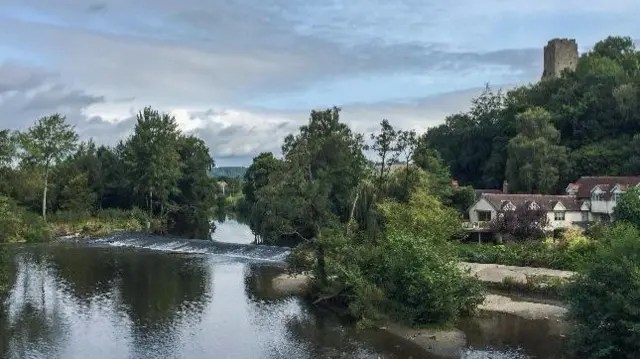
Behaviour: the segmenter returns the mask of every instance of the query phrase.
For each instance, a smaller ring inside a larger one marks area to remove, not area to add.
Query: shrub
[[[373,241],[364,231],[345,236],[343,226],[323,231],[321,244],[325,250],[325,267],[328,283],[319,288],[325,295],[320,295],[319,299],[348,308],[350,314],[362,323],[372,323],[387,316],[416,325],[441,325],[451,323],[460,317],[474,312],[483,299],[483,287],[477,279],[460,270],[450,244],[445,238],[454,235],[460,231],[459,219],[455,211],[442,206],[438,200],[422,191],[416,191],[406,204],[393,201],[384,202],[380,206],[386,228],[385,235]],[[295,252],[290,262],[291,268],[299,270],[310,262],[303,251]]]
[[[387,296],[391,302],[391,307],[395,314],[414,325],[450,323],[460,317],[474,312],[483,299],[483,293],[482,286],[479,281],[460,270],[455,257],[451,255],[447,247],[428,239],[422,239],[400,232],[393,232],[388,234],[387,240],[383,243],[381,252],[383,256],[379,268],[378,276]]]
[[[0,196],[0,242],[29,242],[44,241],[49,239],[53,236],[51,230],[39,215],[27,211],[23,208],[17,205],[14,201],[7,197]]]
[[[497,264],[519,266],[537,267],[566,270],[576,270],[592,259],[598,246],[598,242],[591,240],[585,240],[578,238],[573,238],[568,241],[548,242],[529,241],[518,243],[509,243],[501,245],[485,244],[464,244],[460,243],[456,245],[456,251],[461,259],[468,262]]]
[[[570,305],[569,318],[575,327],[570,338],[570,346],[576,357],[585,358],[640,358],[640,232],[634,227],[622,224],[604,231],[605,244],[599,247],[596,255],[584,269],[578,273],[567,289],[567,300]]]
[[[106,209],[97,211],[93,216],[83,212],[59,211],[51,216],[51,224],[57,233],[78,233],[91,236],[98,235],[102,235],[118,231],[132,231],[130,232],[143,231],[146,227],[146,222],[149,217],[147,213],[137,208],[129,210],[115,209]]]

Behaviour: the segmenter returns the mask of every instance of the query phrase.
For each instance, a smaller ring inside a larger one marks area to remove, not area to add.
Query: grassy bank
[[[516,266],[546,268],[562,270],[578,270],[594,259],[598,245],[598,241],[573,231],[565,233],[562,237],[555,240],[516,242],[499,245],[489,244],[473,244],[459,243],[454,246],[459,258],[464,262],[498,264]]]
[[[136,208],[132,210],[101,210],[91,214],[86,213],[59,212],[51,216],[49,225],[56,236],[64,235],[96,236],[103,235],[115,232],[134,232],[146,230],[146,224],[149,218],[148,215],[141,210]],[[160,224],[153,220],[151,229],[157,228]]]
[[[0,196],[0,243],[18,243],[41,242],[51,240],[57,236],[64,235],[97,236],[120,231],[142,231],[146,229],[146,225],[149,217],[146,213],[138,209],[126,210],[100,210],[92,213],[60,212],[49,215],[49,221],[45,223],[40,215],[22,208],[9,198]],[[152,230],[159,229],[161,224],[156,220],[150,222]]]

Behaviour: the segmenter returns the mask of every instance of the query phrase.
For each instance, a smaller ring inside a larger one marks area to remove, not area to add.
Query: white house
[[[567,195],[512,194],[504,193],[483,193],[469,209],[468,211],[471,228],[479,228],[483,227],[498,216],[498,213],[509,210],[514,210],[519,207],[525,206],[532,209],[543,209],[547,214],[549,222],[549,226],[546,230],[552,230],[558,228],[567,228],[587,220],[584,213],[581,208],[581,203],[577,200],[575,196]]]
[[[588,212],[588,221],[607,221],[611,220],[617,202],[620,197],[631,186],[640,187],[640,176],[584,176],[574,183],[570,183],[565,190],[568,195],[575,196],[581,203],[581,209]]]
[[[506,182],[502,193],[482,192],[468,211],[469,221],[465,226],[469,229],[480,229],[484,227],[492,220],[496,218],[499,212],[507,210],[513,210],[520,206],[538,207],[546,211],[549,222],[548,230],[571,227],[576,225],[581,226],[589,222],[610,221],[619,197],[631,186],[640,187],[640,176],[602,176],[598,177],[592,176],[584,176],[574,183],[570,183],[566,188],[566,195],[514,194],[507,193]]]

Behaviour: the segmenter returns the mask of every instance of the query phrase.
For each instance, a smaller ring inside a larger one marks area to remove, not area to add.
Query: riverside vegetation
[[[370,138],[373,145],[367,146],[362,135],[354,134],[340,119],[340,108],[312,112],[308,124],[284,140],[281,159],[268,152],[256,156],[244,176],[243,199],[236,206],[243,213],[260,243],[296,245],[288,263],[291,273],[309,272],[313,279],[313,301],[343,307],[363,325],[391,318],[417,325],[445,325],[464,315],[472,314],[482,298],[483,287],[456,267],[458,260],[537,266],[578,271],[568,284],[554,283],[549,291],[561,296],[570,304],[571,350],[578,358],[632,358],[640,355],[636,328],[640,322],[636,306],[640,280],[637,274],[640,237],[636,227],[640,222],[637,190],[627,192],[616,211],[617,224],[595,226],[585,234],[570,232],[553,239],[538,238],[526,228],[514,228],[516,241],[495,246],[460,245],[462,212],[475,200],[472,188],[498,188],[506,178],[515,192],[559,193],[564,184],[585,175],[624,175],[640,173],[640,54],[629,37],[609,37],[581,56],[575,71],[565,71],[561,76],[501,93],[488,88],[472,102],[470,111],[449,116],[444,123],[419,136],[414,131],[397,130],[386,120],[381,121],[381,130]],[[379,166],[369,166],[363,155],[367,149],[377,154]],[[605,327],[610,335],[600,336],[596,333]],[[450,186],[454,177],[461,186]]]
[[[139,113],[133,134],[113,147],[98,146],[91,141],[80,143],[73,127],[59,114],[43,117],[25,132],[0,131],[0,242],[41,241],[50,239],[57,233],[105,234],[116,230],[137,231],[149,229],[159,233],[173,233],[191,237],[203,237],[208,234],[209,218],[219,189],[209,174],[214,163],[204,142],[198,138],[179,132],[174,117],[146,107]]]
[[[260,243],[295,246],[287,262],[290,273],[309,273],[313,279],[312,301],[343,308],[364,326],[392,319],[415,325],[447,325],[464,315],[472,315],[483,299],[484,289],[480,282],[461,270],[458,262],[461,258],[509,264],[548,266],[578,270],[562,294],[570,305],[571,351],[580,358],[632,358],[640,356],[638,296],[640,292],[640,264],[638,192],[632,189],[624,195],[615,215],[618,223],[594,229],[586,235],[569,233],[555,241],[517,236],[518,242],[492,247],[462,246],[461,214],[475,200],[472,187],[497,188],[506,178],[513,190],[548,193],[559,191],[561,185],[582,175],[627,174],[640,172],[640,56],[630,38],[610,37],[596,44],[593,50],[580,58],[576,71],[507,92],[494,92],[489,88],[473,102],[469,112],[449,116],[443,124],[420,136],[413,130],[397,130],[385,119],[367,146],[364,138],[341,121],[339,107],[312,111],[307,125],[284,139],[281,159],[268,152],[256,156],[244,176],[241,200],[234,196],[233,205],[246,218]],[[195,234],[200,219],[209,218],[210,201],[218,189],[209,175],[212,161],[202,140],[179,133],[171,116],[146,109],[140,113],[133,136],[112,148],[87,143],[77,146],[77,137],[59,115],[42,119],[29,131],[17,135],[4,131],[0,143],[3,181],[0,190],[4,213],[15,213],[15,220],[2,221],[2,240],[35,240],[45,238],[51,221],[72,222],[79,220],[70,213],[85,213],[85,218],[105,218],[109,210],[134,211],[117,218],[135,218],[135,224],[150,221],[159,232]],[[376,153],[380,166],[372,166],[364,159],[367,149]],[[462,186],[450,186],[454,177]]]

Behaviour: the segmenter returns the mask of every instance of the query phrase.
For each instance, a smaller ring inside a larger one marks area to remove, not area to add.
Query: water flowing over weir
[[[159,236],[141,233],[119,233],[87,241],[81,240],[82,244],[90,246],[106,246],[135,248],[179,253],[198,254],[209,254],[225,256],[241,259],[274,262],[283,262],[290,252],[290,248],[282,247],[222,242],[213,240],[185,239]]]

